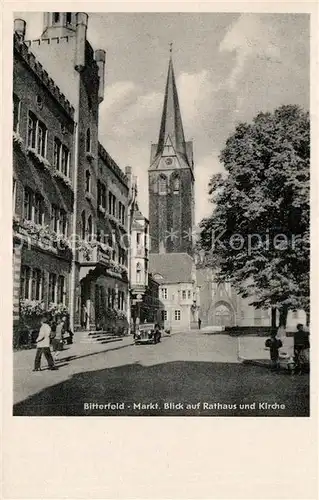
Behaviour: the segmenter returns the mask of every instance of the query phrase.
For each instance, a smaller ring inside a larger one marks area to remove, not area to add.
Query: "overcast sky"
[[[212,210],[208,202],[207,187],[210,176],[221,169],[218,159],[219,153],[238,121],[249,121],[260,111],[270,111],[283,104],[297,104],[309,109],[309,16],[302,14],[292,14],[166,13],[151,14],[135,13],[118,14],[110,13],[91,13],[89,17],[88,38],[94,49],[102,48],[107,51],[107,61],[105,99],[100,108],[100,141],[123,170],[126,165],[131,165],[138,177],[140,206],[144,214],[148,215],[148,171],[151,142],[157,142],[160,124],[169,55],[169,43],[173,42],[173,58],[186,140],[194,140],[196,192],[196,223]],[[27,39],[40,37],[42,30],[42,13],[20,13],[15,16],[24,18],[27,22]]]

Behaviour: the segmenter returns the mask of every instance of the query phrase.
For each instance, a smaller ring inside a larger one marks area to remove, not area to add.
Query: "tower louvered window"
[[[175,193],[179,192],[180,188],[180,181],[178,177],[175,177],[173,181],[173,189],[174,193]]]
[[[166,177],[162,176],[159,179],[159,194],[167,194],[167,181]]]

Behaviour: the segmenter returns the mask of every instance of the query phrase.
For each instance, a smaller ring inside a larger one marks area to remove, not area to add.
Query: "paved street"
[[[31,372],[35,350],[14,353],[14,415],[74,416],[133,415],[195,416],[199,415],[230,416],[308,416],[309,379],[307,375],[291,376],[287,373],[272,374],[267,367],[242,365],[238,360],[238,339],[219,334],[211,335],[196,331],[188,333],[177,333],[171,336],[163,336],[161,344],[134,346],[131,336],[122,341],[104,345],[95,344],[87,345],[74,344],[60,354],[59,371],[53,372],[46,369],[40,372]],[[264,339],[255,339],[255,353],[259,359]],[[242,343],[249,353],[246,338]]]

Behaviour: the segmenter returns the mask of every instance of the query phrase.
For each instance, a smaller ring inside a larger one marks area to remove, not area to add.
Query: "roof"
[[[149,170],[168,170],[170,171],[172,167],[165,164],[165,159],[166,158],[161,155],[157,155],[151,165]],[[181,169],[190,168],[187,157],[184,155],[174,150],[172,154],[172,155],[176,156],[177,161],[174,165],[174,170]]]
[[[171,284],[176,283],[185,283],[193,281],[193,276],[194,262],[191,256],[185,253],[165,253],[161,254],[149,254],[149,268],[152,275],[159,283]],[[163,276],[160,278],[156,275]]]
[[[163,150],[168,137],[169,137],[175,150],[186,157],[186,151],[185,140],[182,121],[177,90],[173,66],[172,58],[170,58],[168,72],[163,108],[158,144],[157,149],[157,154],[161,153]]]
[[[139,203],[138,205],[137,199],[134,204],[133,219],[135,221],[142,220],[144,223],[146,220],[147,224],[149,221],[142,213],[139,208]]]
[[[190,168],[193,176],[193,156],[192,141],[185,142],[185,139],[177,89],[172,59],[170,58],[166,85],[158,144],[152,144],[151,159],[151,164],[149,170],[172,170]],[[167,166],[165,156],[175,157],[174,164]]]
[[[133,216],[134,220],[143,220],[143,221],[147,220],[143,215],[139,209],[138,209],[134,211],[134,215]]]
[[[133,221],[132,225],[132,229],[135,230],[139,230],[143,231],[144,230],[144,226],[140,224],[136,221]]]

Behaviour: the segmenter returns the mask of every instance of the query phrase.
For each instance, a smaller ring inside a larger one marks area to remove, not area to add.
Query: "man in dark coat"
[[[309,332],[305,330],[303,325],[299,323],[297,326],[297,330],[294,334],[294,359],[296,368],[294,373],[302,373],[305,369],[303,358],[304,358],[303,353],[310,348],[309,336]]]
[[[273,329],[271,333],[271,337],[266,340],[265,345],[266,347],[270,349],[271,370],[275,371],[279,371],[280,367],[279,358],[279,350],[282,346],[282,341],[277,337],[277,333],[276,329]]]

